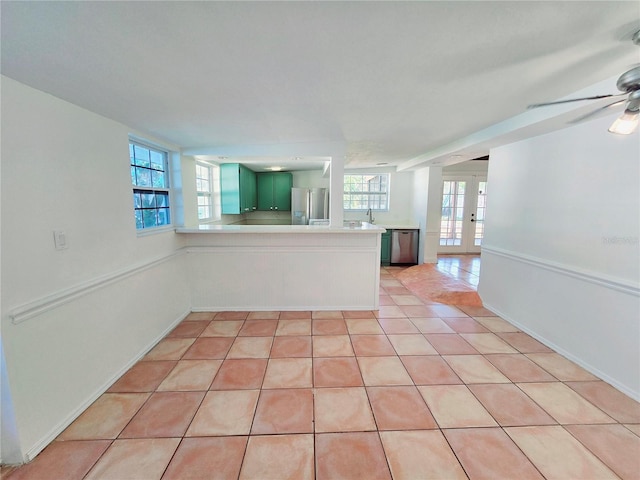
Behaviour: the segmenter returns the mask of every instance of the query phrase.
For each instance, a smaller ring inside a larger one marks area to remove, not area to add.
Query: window
[[[388,211],[389,173],[383,174],[360,174],[356,175],[346,174],[344,177],[344,187],[343,206],[344,210],[366,210],[370,209],[380,211]]]
[[[159,150],[134,142],[130,142],[130,164],[133,189],[135,222],[137,230],[164,226],[171,224],[169,200],[169,178],[167,158],[167,152]]]
[[[209,220],[214,217],[213,208],[213,183],[212,166],[202,163],[196,163],[196,184],[198,208],[198,216],[199,220]]]

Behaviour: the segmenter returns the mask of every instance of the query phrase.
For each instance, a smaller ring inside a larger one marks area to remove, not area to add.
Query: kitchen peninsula
[[[187,227],[177,228],[176,232],[182,236],[187,257],[186,266],[191,284],[193,311],[278,310],[376,310],[379,304],[378,290],[379,286],[381,235],[386,229],[364,222],[361,226],[340,228],[325,226],[291,225],[204,225],[192,228]]]

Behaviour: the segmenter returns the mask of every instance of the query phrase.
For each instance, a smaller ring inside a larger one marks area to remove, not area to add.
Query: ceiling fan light
[[[628,135],[634,132],[638,125],[639,121],[639,112],[626,110],[618,119],[616,119],[609,129],[608,131],[612,133],[624,135]]]

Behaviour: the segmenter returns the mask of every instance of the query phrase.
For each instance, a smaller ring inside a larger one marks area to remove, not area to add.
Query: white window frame
[[[389,211],[390,181],[390,173],[345,173],[344,176],[343,211],[349,211],[360,212],[369,210],[383,212]],[[367,177],[384,177],[385,181],[376,183],[384,183],[384,188],[377,189],[371,189],[372,184],[371,179],[367,180]],[[361,181],[356,183],[361,185],[362,190],[347,190],[348,186],[354,182],[349,182],[347,177],[361,177]],[[367,201],[359,206],[355,206],[354,198],[356,195],[365,196]]]
[[[174,213],[172,210],[172,201],[170,187],[171,183],[169,163],[169,152],[161,148],[153,146],[136,139],[129,138],[130,164],[130,171],[133,193],[134,221],[138,234],[154,231],[165,230],[172,227]],[[136,146],[162,155],[162,168],[153,168],[150,162],[148,167],[139,164],[134,160],[133,151]],[[149,171],[150,177],[155,172],[162,172],[165,180],[163,186],[143,185],[137,185],[137,174],[141,171]],[[168,215],[168,222],[154,225],[144,226],[144,211],[150,211],[154,209],[157,219],[159,214],[164,214]],[[144,207],[140,195],[149,194],[154,195],[154,204],[157,200],[156,195],[160,195],[166,203],[164,203],[159,206],[157,204],[152,207]],[[137,212],[142,212],[142,223],[138,223],[138,217]]]
[[[208,222],[214,220],[214,202],[213,165],[202,162],[196,162],[196,181],[197,203],[198,218],[199,222]],[[204,206],[208,207],[208,215],[201,216],[200,208]],[[206,170],[206,175],[203,177],[201,170]],[[200,201],[202,199],[206,200],[203,206]],[[207,188],[203,188],[206,181]]]

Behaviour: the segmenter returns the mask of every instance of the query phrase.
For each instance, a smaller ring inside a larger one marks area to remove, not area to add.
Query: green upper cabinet
[[[290,211],[291,207],[292,174],[288,172],[267,172],[257,174],[257,184],[258,210],[266,211],[277,210]]]
[[[220,171],[221,203],[222,214],[237,214],[246,213],[257,209],[256,173],[240,164],[220,164]]]

